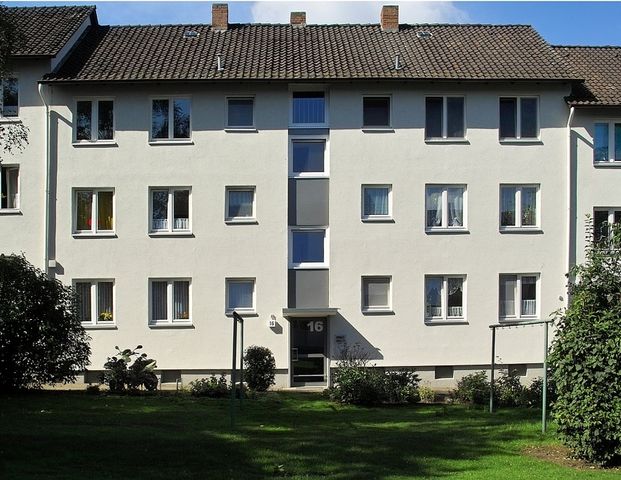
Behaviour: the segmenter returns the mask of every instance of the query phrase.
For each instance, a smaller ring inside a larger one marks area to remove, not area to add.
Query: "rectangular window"
[[[254,125],[254,98],[250,97],[245,98],[239,97],[229,97],[227,100],[227,127],[234,128],[252,128]]]
[[[594,208],[593,217],[593,240],[597,243],[601,242],[609,238],[611,234],[611,225],[621,223],[621,208]]]
[[[509,230],[513,228],[518,229],[538,228],[539,224],[538,204],[539,190],[539,185],[501,185],[500,190],[500,228]]]
[[[391,311],[391,276],[369,276],[367,277],[362,277],[362,312],[382,312]]]
[[[311,267],[309,268],[327,267],[327,229],[292,229],[290,232],[290,267],[298,268]]]
[[[114,232],[114,191],[111,189],[76,189],[74,193],[74,234],[108,234]]]
[[[226,313],[231,313],[235,311],[238,313],[255,313],[255,279],[251,278],[228,278],[226,281]]]
[[[437,97],[426,97],[426,114],[425,135],[426,139],[447,139],[464,138],[465,134],[464,97],[439,96]]]
[[[593,153],[594,163],[609,162],[621,162],[621,123],[615,122],[602,122],[594,124]]]
[[[326,156],[326,140],[309,140],[293,139],[291,142],[291,172],[293,176],[312,176],[323,175],[327,173]]]
[[[465,307],[464,303],[465,297],[465,276],[425,276],[425,317],[426,321],[446,320],[461,320],[465,319]]]
[[[362,185],[362,220],[383,220],[392,218],[391,191],[391,185]]]
[[[20,208],[19,193],[19,166],[8,165],[4,166],[0,165],[0,210],[16,210]]]
[[[184,233],[189,233],[191,230],[190,215],[191,189],[186,187],[182,188],[166,187],[164,188],[152,188],[150,192],[151,213],[150,230],[151,233],[171,233],[175,232]]]
[[[191,138],[191,106],[189,98],[177,97],[169,97],[171,98],[152,99],[152,116],[151,141],[166,140],[186,140]]]
[[[76,142],[88,142],[109,140],[113,140],[114,136],[114,104],[113,100],[107,99],[96,99],[94,100],[79,100],[76,102],[75,131],[74,135]]]
[[[191,323],[191,283],[190,279],[150,279],[149,283],[150,291],[150,310],[149,325],[183,324],[187,324]]]
[[[114,325],[114,280],[79,280],[73,282],[77,297],[77,302],[78,316],[83,324],[92,325]]]
[[[537,297],[538,283],[538,275],[532,274],[501,274],[499,277],[499,317],[505,319],[517,319],[524,318],[528,319],[537,317],[538,313]]]
[[[390,127],[391,123],[390,100],[391,100],[389,96],[365,96],[363,99],[363,128],[385,128]]]
[[[466,187],[455,185],[426,185],[426,228],[428,231],[437,230],[464,230],[466,227]]]
[[[501,97],[499,101],[499,113],[500,117],[499,132],[499,136],[501,140],[521,139],[535,139],[539,137],[538,97]]]
[[[227,222],[246,221],[253,221],[255,218],[255,187],[226,187],[226,212],[225,219]]]
[[[19,91],[17,78],[8,78],[6,79],[0,79],[0,117],[17,117],[19,112]]]
[[[311,125],[326,125],[325,92],[321,91],[316,91],[312,92],[292,92],[292,124],[308,126]]]

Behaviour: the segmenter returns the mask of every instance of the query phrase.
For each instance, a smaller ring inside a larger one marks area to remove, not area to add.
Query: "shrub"
[[[202,378],[189,383],[191,395],[199,397],[218,398],[227,397],[231,393],[231,388],[229,383],[223,374],[218,378],[213,375],[208,378]]]
[[[489,398],[490,384],[484,371],[480,371],[465,376],[457,382],[457,388],[451,392],[451,397],[455,400],[462,403],[467,403],[479,405],[485,404]]]
[[[527,389],[526,395],[527,401],[527,406],[536,408],[541,407],[542,403],[543,381],[544,380],[540,377],[535,378]],[[552,375],[548,374],[548,380],[547,399],[548,403],[552,404],[555,402],[556,396],[554,381]]]
[[[115,349],[119,352],[108,359],[104,366],[105,370],[102,376],[102,382],[108,385],[110,391],[114,393],[135,392],[142,387],[148,391],[155,391],[158,384],[158,379],[154,372],[156,365],[156,361],[148,358],[146,353],[139,354],[138,350],[142,349],[142,345],[138,345],[134,350],[126,349],[121,351],[117,345]],[[136,357],[132,362],[132,357]]]
[[[58,382],[66,383],[75,381],[77,373],[85,369],[90,355],[89,338],[81,324],[77,314],[77,307],[73,289],[65,286],[59,281],[48,278],[46,274],[29,263],[24,256],[0,255],[0,391],[13,390],[24,388],[39,388],[43,385]]]
[[[419,377],[414,371],[406,369],[390,371],[384,372],[384,396],[383,401],[389,403],[416,403],[420,401],[420,397],[418,385],[420,381]]]
[[[550,358],[557,396],[553,411],[561,440],[570,448],[574,456],[592,462],[607,465],[618,463],[621,459],[621,358],[621,231],[619,225],[610,225],[611,237],[606,236],[596,243],[592,241],[592,222],[588,219],[587,247],[584,264],[576,266],[570,271],[569,291],[571,301],[568,308],[557,312],[555,319],[557,330]]]
[[[433,403],[435,400],[435,391],[429,386],[423,386],[419,388],[419,393],[421,401],[425,403]]]
[[[244,357],[244,379],[249,388],[254,391],[263,392],[268,390],[270,386],[275,385],[275,362],[273,354],[268,348],[259,346],[251,346],[246,349]]]
[[[494,385],[494,395],[497,405],[503,407],[516,407],[527,406],[527,389],[521,383],[519,374],[515,371],[501,371],[499,376]]]

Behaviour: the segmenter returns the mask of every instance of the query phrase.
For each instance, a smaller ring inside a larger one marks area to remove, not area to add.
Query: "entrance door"
[[[327,323],[326,318],[290,318],[291,326],[291,363],[292,385],[296,386],[309,385],[326,385],[327,380],[326,373]]]

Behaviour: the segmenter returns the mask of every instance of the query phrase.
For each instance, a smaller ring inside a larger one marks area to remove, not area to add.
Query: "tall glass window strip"
[[[293,267],[307,266],[324,266],[326,262],[326,231],[322,229],[320,230],[291,230],[291,244],[290,248],[291,256],[291,262]]]
[[[465,134],[464,97],[426,97],[426,113],[425,136],[428,139],[446,139],[463,138]]]
[[[150,295],[151,299],[149,324],[157,324],[191,323],[191,304],[190,279],[158,279],[156,280],[150,280]]]
[[[325,92],[292,92],[292,123],[296,125],[322,125],[326,123],[325,110]]]
[[[292,140],[292,174],[302,176],[310,176],[320,174],[326,173],[325,157],[326,143],[324,140],[297,140]]]
[[[255,281],[254,279],[226,279],[226,312],[231,313],[235,311],[242,313],[254,312],[255,308],[254,303]]]
[[[0,79],[0,88],[1,92],[0,99],[1,100],[0,107],[0,117],[17,117],[19,112],[19,95],[18,78],[8,78],[6,79]]]
[[[538,315],[537,294],[538,275],[507,274],[499,275],[499,314],[500,318],[516,319],[525,318],[533,318]]]
[[[535,185],[527,186],[501,185],[500,192],[500,223],[501,229],[520,228],[535,228],[539,226],[538,203],[539,186]]]
[[[155,188],[151,190],[151,214],[150,231],[154,233],[179,232],[188,232],[191,230],[190,219],[190,188]]]
[[[501,140],[522,139],[535,139],[539,137],[538,101],[538,97],[501,97],[499,101],[499,136]]]
[[[74,233],[87,233],[91,234],[106,233],[110,233],[114,231],[114,190],[76,190],[74,194],[75,216]]]
[[[0,165],[0,210],[4,210],[19,209],[20,205],[19,196],[19,166]]]
[[[466,225],[465,218],[465,194],[466,190],[464,186],[452,186],[428,185],[426,188],[426,230],[456,229],[465,229]]]
[[[166,98],[152,100],[152,115],[151,140],[178,140],[189,139],[191,136],[191,106],[189,98]]]
[[[226,215],[225,219],[228,221],[240,221],[254,219],[254,196],[255,192],[254,188],[238,187],[227,187],[226,196],[227,194]]]
[[[465,276],[427,276],[425,279],[425,317],[427,321],[440,320],[460,320],[465,317],[464,304],[464,294]]]
[[[385,219],[391,217],[391,207],[390,203],[391,191],[391,186],[386,186],[364,185],[362,189],[363,205],[362,218],[367,220],[378,219]]]

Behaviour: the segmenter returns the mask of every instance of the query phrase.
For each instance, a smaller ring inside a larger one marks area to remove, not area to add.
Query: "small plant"
[[[429,386],[423,386],[419,388],[419,393],[421,401],[421,402],[428,403],[433,403],[435,400],[435,391]]]
[[[214,374],[208,378],[203,378],[190,382],[189,386],[191,395],[198,397],[219,398],[227,397],[230,393],[231,389],[230,385],[223,373],[218,379]]]
[[[487,375],[484,371],[480,371],[465,376],[457,382],[457,388],[451,392],[452,399],[461,403],[468,403],[478,405],[483,405],[489,397],[490,383],[487,379]]]
[[[268,390],[270,386],[275,385],[275,360],[273,354],[268,348],[259,346],[251,346],[246,349],[244,357],[244,379],[250,389],[259,392],[264,392]]]
[[[113,315],[112,313],[108,311],[104,311],[99,314],[99,321],[102,322],[112,322],[113,320]]]
[[[159,382],[154,372],[156,365],[156,361],[148,358],[145,353],[137,353],[143,347],[139,344],[134,350],[126,349],[121,351],[118,346],[115,347],[118,353],[108,359],[104,366],[105,370],[102,376],[102,382],[108,385],[110,391],[114,393],[135,392],[142,387],[148,391],[155,391]],[[137,357],[132,362],[133,357]]]

